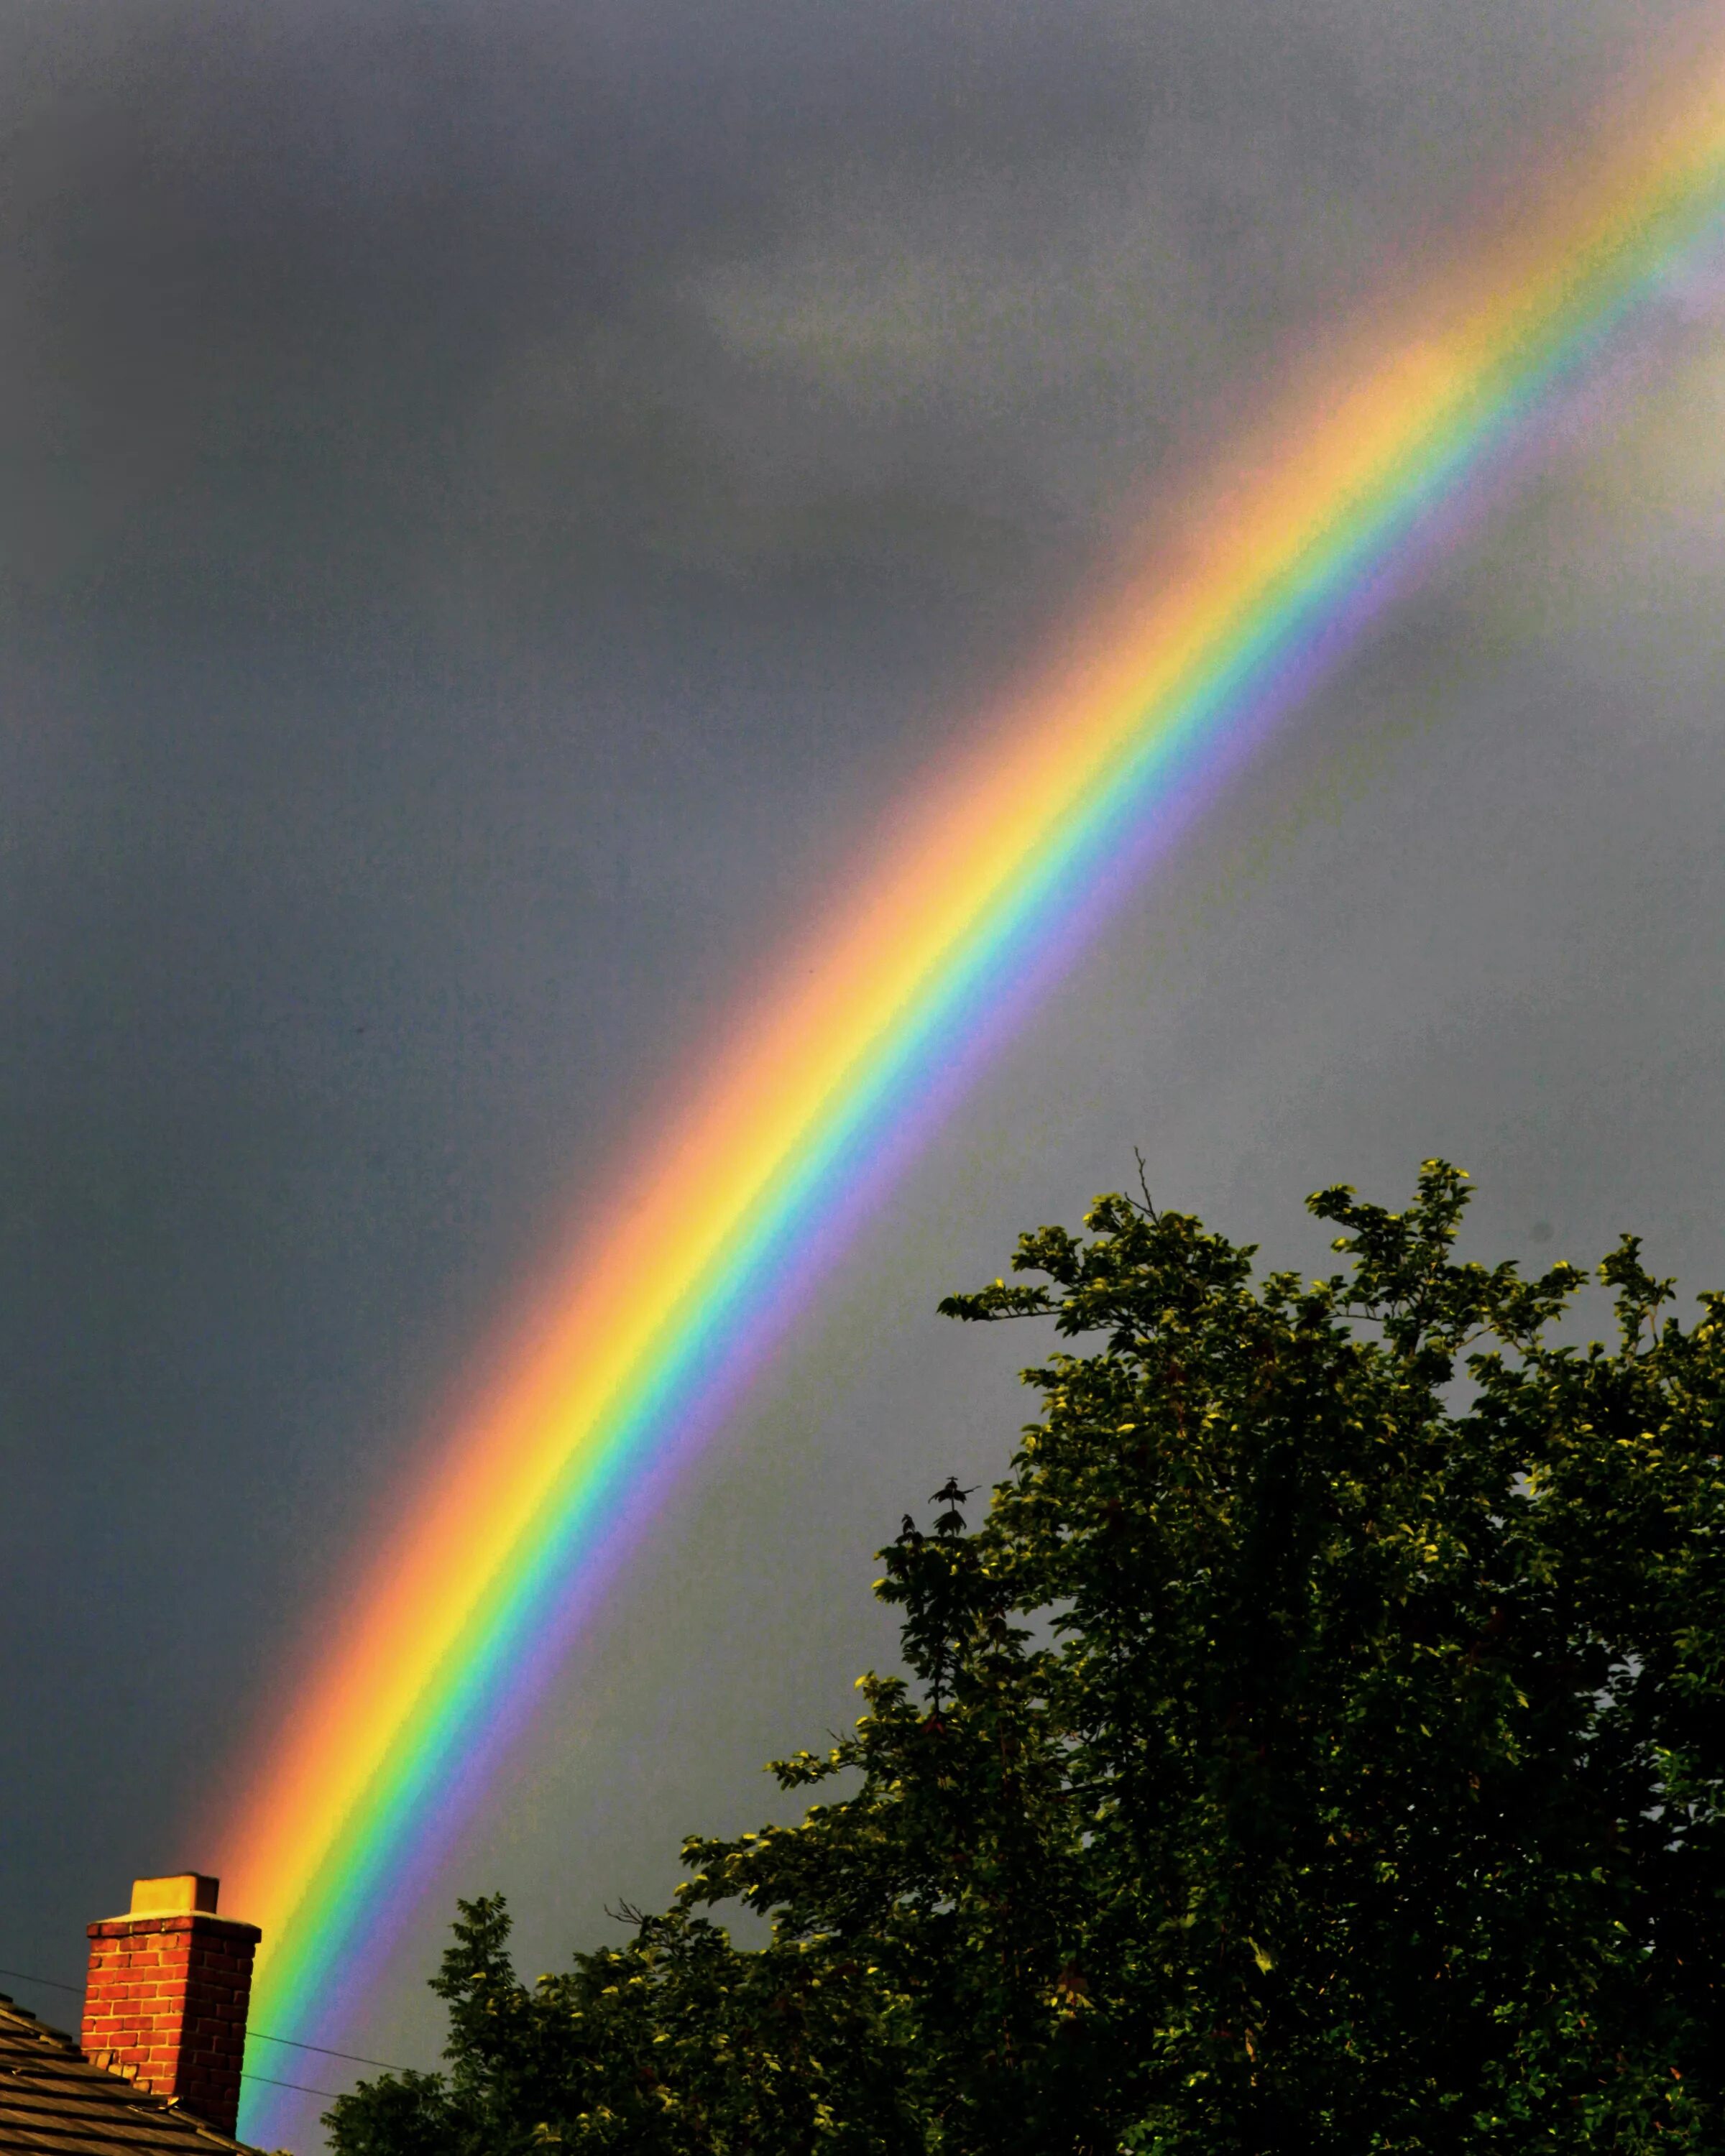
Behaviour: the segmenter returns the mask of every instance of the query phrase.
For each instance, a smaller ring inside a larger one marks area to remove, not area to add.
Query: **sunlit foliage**
[[[1431,1161],[1399,1214],[1331,1188],[1309,1201],[1344,1262],[1330,1278],[1255,1277],[1251,1253],[1139,1198],[1099,1200],[1080,1236],[1047,1228],[1021,1240],[1015,1279],[943,1305],[959,1319],[1042,1321],[1072,1344],[1025,1374],[1042,1407],[977,1527],[950,1482],[926,1532],[906,1517],[876,1591],[901,1612],[904,1674],[862,1679],[865,1717],[836,1748],[778,1763],[779,1784],[814,1800],[800,1825],[685,1845],[690,1875],[672,1911],[529,1989],[514,1976],[500,1902],[468,1903],[436,1987],[452,2009],[449,2074],[365,2086],[331,2115],[337,2156],[490,2156],[549,2145],[678,2156],[929,2151],[945,2156],[1258,2156],[1258,2153],[1725,2148],[1720,1969],[1725,1947],[1725,1296],[1686,1328],[1630,1237],[1599,1268],[1616,1302],[1614,1346],[1556,1342],[1583,1275],[1561,1264],[1535,1281],[1455,1259],[1466,1178]],[[730,1903],[770,1922],[770,1944],[739,1949],[714,1919]]]

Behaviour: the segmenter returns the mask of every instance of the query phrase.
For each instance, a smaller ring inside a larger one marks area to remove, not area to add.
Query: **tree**
[[[691,1874],[672,1910],[529,1989],[515,1978],[501,1902],[467,1903],[437,1987],[453,2009],[449,2075],[366,2085],[329,2118],[337,2156],[491,2156],[551,2143],[691,2156],[928,2151],[945,2156],[1255,2156],[1270,2152],[1725,2149],[1720,1965],[1725,1928],[1725,1296],[1708,1295],[1686,1330],[1630,1237],[1599,1268],[1616,1302],[1615,1347],[1553,1340],[1584,1276],[1561,1264],[1536,1281],[1455,1259],[1466,1178],[1434,1160],[1400,1214],[1327,1189],[1308,1202],[1347,1263],[1325,1281],[1253,1274],[1253,1251],[1125,1196],[1099,1200],[1081,1238],[1052,1228],[1023,1238],[1006,1281],[942,1306],[966,1321],[1045,1320],[1075,1343],[1025,1373],[1042,1409],[975,1529],[950,1482],[926,1534],[906,1517],[876,1591],[901,1611],[905,1675],[864,1677],[865,1717],[842,1743],[777,1763],[780,1788],[818,1797],[799,1825],[685,1845]],[[739,1949],[713,1919],[729,1903],[769,1920],[770,1944]]]

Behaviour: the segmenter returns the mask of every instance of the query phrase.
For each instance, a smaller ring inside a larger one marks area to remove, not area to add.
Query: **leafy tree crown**
[[[1014,1276],[942,1305],[961,1321],[1049,1322],[1061,1346],[1024,1374],[1041,1407],[976,1527],[949,1481],[926,1531],[906,1517],[875,1591],[901,1614],[903,1672],[860,1679],[865,1712],[850,1736],[770,1770],[809,1806],[798,1824],[685,1844],[689,1877],[666,1914],[628,1913],[634,1935],[526,1988],[512,1971],[501,1902],[467,1903],[437,1987],[452,2010],[449,2073],[371,2083],[330,2115],[337,2156],[414,2156],[560,2145],[704,2156],[743,2152],[942,2152],[943,2156],[1255,2156],[1253,2152],[1725,2148],[1718,1966],[1725,1935],[1725,1296],[1708,1295],[1686,1328],[1630,1236],[1598,1268],[1616,1304],[1615,1346],[1553,1338],[1585,1276],[1563,1263],[1534,1278],[1456,1259],[1466,1178],[1431,1160],[1399,1213],[1333,1187],[1309,1200],[1343,1263],[1324,1279],[1254,1273],[1255,1254],[1142,1197],[1099,1199],[1079,1235],[1047,1227],[1020,1240]],[[741,1949],[714,1918],[728,1904],[768,1920],[768,1944]]]

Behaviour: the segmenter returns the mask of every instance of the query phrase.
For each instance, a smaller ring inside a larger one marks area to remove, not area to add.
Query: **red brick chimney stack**
[[[135,1881],[130,1912],[88,1926],[91,1943],[80,2044],[93,2063],[122,2073],[146,2092],[182,2102],[187,2112],[231,2137],[236,2128],[254,1953],[260,1934],[257,1927],[216,1915],[218,1881],[201,1874]]]

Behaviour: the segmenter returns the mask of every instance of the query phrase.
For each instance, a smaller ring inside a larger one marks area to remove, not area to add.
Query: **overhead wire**
[[[413,2071],[396,2064],[305,2042],[301,2040],[285,2039],[259,2030],[248,2030],[248,2038],[286,2046],[352,2062],[367,2064],[396,2073]],[[82,1997],[86,1987],[13,1969],[0,1968],[0,1975]],[[244,2072],[242,2078],[268,2082],[273,2086],[305,2089],[305,2092],[332,2097],[338,2092],[305,2088],[305,2085],[274,2080],[269,2076]]]
[[[300,2084],[241,2071],[240,2079],[316,2095],[333,2099],[338,2098],[342,2092],[325,2091],[304,2084]]]

